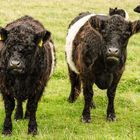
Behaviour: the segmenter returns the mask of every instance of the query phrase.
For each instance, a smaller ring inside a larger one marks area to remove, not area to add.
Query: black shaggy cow
[[[140,32],[140,20],[132,22],[131,21],[127,21],[120,15],[115,14],[111,16],[103,15],[90,14],[86,12],[86,13],[81,14],[72,21],[69,28],[66,40],[66,46],[65,50],[66,54],[66,58],[68,66],[69,74],[71,85],[71,90],[69,98],[68,97],[69,102],[74,102],[77,98],[80,93],[81,89],[81,84],[82,82],[85,105],[82,114],[82,121],[88,123],[91,121],[90,110],[94,106],[93,95],[93,84],[95,84],[101,89],[107,89],[108,102],[107,113],[107,120],[114,121],[116,118],[114,107],[114,101],[116,89],[124,70],[127,54],[127,46],[129,38],[134,34]]]
[[[51,39],[51,33],[44,28],[42,24],[38,21],[33,19],[33,17],[25,16],[21,18],[16,20],[9,24],[4,28],[0,28],[0,49],[1,47],[0,56],[0,89],[2,93],[5,107],[5,111],[6,115],[4,122],[3,129],[3,134],[11,134],[12,130],[12,125],[11,116],[15,106],[15,98],[17,101],[17,106],[15,114],[15,119],[18,120],[23,118],[23,113],[22,102],[27,99],[27,104],[26,109],[25,118],[29,118],[28,133],[35,134],[37,133],[36,110],[37,110],[38,102],[41,97],[46,84],[49,79],[51,74],[52,74],[55,63],[54,47],[53,43]]]

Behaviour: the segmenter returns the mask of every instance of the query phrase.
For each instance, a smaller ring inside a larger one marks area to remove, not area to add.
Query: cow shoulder
[[[102,41],[102,36],[96,29],[92,28],[90,22],[89,24],[89,20],[79,31],[74,41],[73,46],[74,47],[73,51],[75,52],[75,50],[80,51],[80,53],[74,53],[77,54],[81,54],[79,59],[83,59],[82,60],[86,65],[88,67],[92,64],[93,64],[100,54]],[[75,58],[75,59],[76,60],[78,57]]]

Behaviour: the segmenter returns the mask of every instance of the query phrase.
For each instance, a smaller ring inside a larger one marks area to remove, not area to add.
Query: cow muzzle
[[[108,63],[117,64],[119,63],[119,53],[120,55],[119,49],[112,47],[113,48],[108,48],[106,55],[106,59]]]
[[[23,71],[21,61],[17,60],[10,60],[9,63],[9,68],[12,73],[16,73],[14,72],[18,73],[22,73]]]

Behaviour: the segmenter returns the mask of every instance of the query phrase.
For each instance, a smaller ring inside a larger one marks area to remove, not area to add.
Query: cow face
[[[132,28],[131,23],[124,20],[125,19],[120,16],[115,16],[117,15],[113,16],[106,21],[104,25],[104,29],[102,30],[103,42],[104,50],[105,61],[106,59],[106,63],[110,68],[111,66],[115,68],[121,61],[125,61],[123,60],[124,58],[126,53],[126,49],[128,42],[129,39],[132,34]]]
[[[46,31],[36,34],[32,28],[22,25],[16,27],[11,29],[10,31],[6,31],[6,30],[2,28],[0,32],[1,36],[1,40],[3,41],[3,47],[0,55],[3,65],[8,72],[12,74],[24,74],[28,72],[31,72],[32,65],[36,65],[35,64],[36,59],[35,58],[39,50],[42,49],[43,42],[47,40],[50,36],[50,32]]]
[[[102,52],[104,56],[105,61],[107,65],[110,69],[113,68],[115,69],[118,65],[125,62],[126,56],[126,49],[128,42],[129,38],[134,34],[139,32],[140,30],[140,20],[134,21],[135,22],[126,21],[122,16],[118,15],[112,15],[114,16],[107,17],[95,16],[93,20],[92,18],[92,23],[94,23],[92,26],[97,30],[99,31],[102,37],[102,46],[103,46],[102,50],[103,50]]]

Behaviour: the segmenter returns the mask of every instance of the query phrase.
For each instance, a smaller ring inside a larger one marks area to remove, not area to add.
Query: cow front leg
[[[81,91],[81,83],[79,75],[74,72],[71,70],[70,69],[71,68],[67,68],[69,69],[69,75],[71,84],[71,91],[69,96],[68,101],[71,103],[75,102],[79,95]]]
[[[29,121],[28,126],[28,134],[31,134],[36,135],[37,133],[37,127],[36,116],[37,106],[38,102],[35,102],[37,101],[33,98],[29,99],[28,100],[29,108],[28,109],[30,113]]]
[[[114,106],[114,105],[115,91],[111,91],[111,90],[110,88],[107,92],[108,100],[107,114],[107,120],[110,121],[115,121],[116,119],[115,111]]]
[[[19,120],[23,118],[23,114],[22,101],[17,100],[17,106],[14,118],[15,120]]]
[[[114,106],[114,102],[116,90],[118,83],[121,77],[121,75],[114,75],[114,78],[112,83],[110,87],[108,88],[107,93],[108,100],[107,115],[107,120],[110,121],[115,121],[116,120],[116,116]]]
[[[10,135],[12,132],[12,123],[11,116],[15,106],[15,102],[14,98],[11,97],[7,95],[5,97],[5,94],[3,98],[4,100],[5,114],[6,114],[3,126],[3,129],[2,134],[6,135]]]
[[[82,115],[82,122],[86,123],[90,123],[91,122],[90,109],[93,102],[92,101],[93,93],[92,86],[93,84],[89,82],[85,83],[83,83],[83,89],[84,99],[85,103]]]

